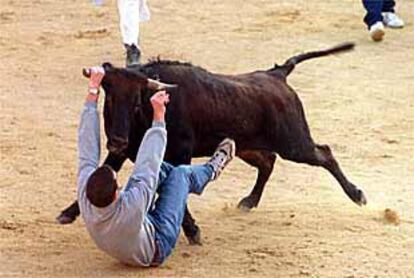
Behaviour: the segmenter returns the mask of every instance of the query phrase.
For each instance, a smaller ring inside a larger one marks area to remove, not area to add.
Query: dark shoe
[[[139,62],[141,54],[140,50],[138,49],[136,45],[132,44],[133,45],[125,45],[126,51],[126,67],[131,67],[139,65]]]
[[[224,169],[233,158],[234,158],[235,154],[235,149],[236,149],[234,140],[227,138],[220,143],[215,152],[208,162],[206,163],[212,166],[214,170],[211,180],[216,180]]]

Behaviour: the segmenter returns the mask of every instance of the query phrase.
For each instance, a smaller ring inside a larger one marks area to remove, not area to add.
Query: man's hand
[[[159,122],[164,122],[165,120],[166,105],[169,101],[169,95],[165,92],[167,91],[159,91],[152,96],[150,100],[153,108],[154,113],[153,116],[153,120]]]
[[[86,100],[89,101],[93,101],[97,102],[99,94],[99,88],[102,80],[105,74],[104,68],[100,67],[93,67],[89,69],[89,71],[90,75],[88,87],[88,94]]]

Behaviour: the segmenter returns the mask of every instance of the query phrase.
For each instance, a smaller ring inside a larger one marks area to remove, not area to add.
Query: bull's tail
[[[294,69],[296,65],[306,60],[321,57],[339,53],[349,51],[354,49],[355,45],[354,43],[344,43],[334,47],[324,50],[305,53],[289,58],[284,64],[280,66],[276,64],[270,71],[280,75],[286,78]]]

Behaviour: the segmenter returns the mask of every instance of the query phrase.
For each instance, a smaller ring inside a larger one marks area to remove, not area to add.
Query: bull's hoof
[[[253,208],[257,206],[257,202],[255,202],[250,196],[246,196],[248,197],[243,198],[239,203],[237,207],[238,207],[238,209],[244,212],[248,212]]]
[[[59,224],[64,225],[73,223],[76,219],[76,217],[74,218],[71,217],[62,213],[56,218],[56,222]]]
[[[354,186],[354,188],[350,193],[346,192],[347,194],[353,202],[360,206],[366,205],[367,204],[367,200],[363,191]]]
[[[201,238],[201,234],[200,229],[197,229],[197,231],[194,235],[190,236],[187,236],[187,239],[190,245],[197,245],[201,246],[202,244]]]
[[[358,194],[357,200],[353,201],[360,206],[366,205],[367,203],[367,199],[365,195],[362,190],[359,190],[358,188],[357,193],[358,191],[357,196]]]

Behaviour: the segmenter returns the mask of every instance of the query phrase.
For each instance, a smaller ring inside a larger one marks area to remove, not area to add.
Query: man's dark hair
[[[113,173],[109,166],[104,165],[96,169],[94,173],[89,177],[86,187],[86,195],[89,201],[95,206],[100,208],[105,207],[109,205],[113,202],[117,188],[117,183]]]

